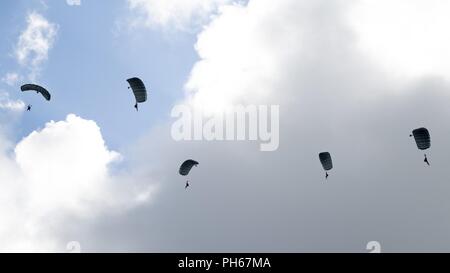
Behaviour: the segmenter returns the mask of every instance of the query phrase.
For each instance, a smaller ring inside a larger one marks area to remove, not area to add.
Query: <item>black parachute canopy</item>
[[[191,159],[184,161],[181,165],[179,170],[179,174],[184,176],[188,175],[193,166],[197,166],[199,163],[197,161]]]
[[[24,92],[25,91],[35,91],[39,93],[48,101],[50,101],[51,97],[50,93],[44,88],[41,86],[34,84],[26,84],[21,86],[21,90]]]
[[[127,79],[127,81],[129,84],[132,90],[136,100],[136,102],[141,103],[146,101],[147,99],[147,91],[145,86],[142,80],[136,77],[132,77],[134,78]]]
[[[429,149],[431,145],[431,141],[429,131],[425,128],[421,127],[423,128],[419,128],[412,131],[412,136],[413,134],[418,149],[423,150]]]
[[[333,168],[333,165],[330,153],[328,152],[322,152],[320,153],[319,154],[319,158],[322,165],[325,171],[329,171],[330,170]]]

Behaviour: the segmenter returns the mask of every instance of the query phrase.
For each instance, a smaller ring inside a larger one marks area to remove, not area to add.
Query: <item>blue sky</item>
[[[37,83],[47,87],[52,94],[52,101],[48,103],[33,94],[22,94],[19,88],[21,83],[30,82],[26,78],[12,86],[2,83],[2,88],[9,91],[11,98],[20,99],[34,106],[32,112],[22,117],[16,137],[20,138],[51,120],[61,120],[69,113],[75,113],[86,119],[94,119],[101,128],[103,135],[108,145],[114,149],[122,148],[153,126],[169,118],[170,109],[175,101],[183,97],[183,86],[197,57],[193,48],[196,38],[195,32],[173,32],[155,29],[140,28],[136,31],[125,24],[133,15],[127,8],[127,3],[123,1],[110,1],[106,4],[101,1],[85,1],[79,6],[69,6],[63,1],[32,1],[7,1],[0,11],[2,22],[0,29],[8,43],[1,43],[1,61],[0,74],[4,75],[11,71],[26,71],[16,61],[12,54],[19,35],[26,26],[26,16],[32,11],[36,11],[45,17],[48,21],[58,25],[58,32],[53,47],[49,51],[48,60],[44,62]],[[149,101],[141,106],[137,114],[133,107],[134,100],[125,80],[136,75],[143,79],[149,91]]]

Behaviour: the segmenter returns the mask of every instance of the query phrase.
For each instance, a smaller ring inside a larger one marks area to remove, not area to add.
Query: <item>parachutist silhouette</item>
[[[430,162],[429,164],[426,154],[424,154],[425,158],[424,157],[424,162],[427,163],[428,166],[430,166]]]
[[[132,89],[133,93],[134,96],[136,100],[136,104],[134,106],[137,112],[138,110],[138,103],[142,103],[146,101],[147,99],[147,91],[145,86],[141,79],[134,77],[135,78],[126,79],[129,84],[128,89]]]
[[[193,166],[197,166],[199,164],[197,161],[190,159],[185,161],[181,164],[181,165],[179,169],[179,174],[183,176],[187,176],[191,170],[191,169]],[[189,180],[187,180],[185,185],[185,189],[186,189],[190,186],[189,184]]]
[[[421,150],[426,150],[430,148],[431,146],[431,139],[429,131],[426,128],[423,127],[415,129],[412,132],[412,137],[413,135],[418,149]],[[427,158],[426,154],[424,154],[424,161],[429,167],[430,165],[430,164]]]
[[[333,165],[331,156],[329,152],[323,152],[319,153],[319,158],[323,168],[326,173],[325,178],[327,179],[329,175],[328,176],[328,171],[333,169]]]
[[[27,111],[30,111],[32,106],[33,105],[28,105],[27,107]]]

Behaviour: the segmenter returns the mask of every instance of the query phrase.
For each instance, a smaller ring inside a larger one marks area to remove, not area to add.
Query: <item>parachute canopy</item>
[[[188,175],[193,166],[197,166],[199,163],[197,161],[190,159],[185,161],[181,164],[179,171],[180,175],[186,176],[187,175]]]
[[[323,152],[319,153],[319,158],[322,165],[325,171],[328,171],[332,169],[333,167],[331,156],[329,152]]]
[[[34,84],[24,84],[26,85],[22,85],[21,88],[22,91],[35,91],[39,93],[48,101],[50,101],[51,97],[50,93],[44,88],[41,86]]]
[[[431,141],[429,131],[425,128],[421,127],[423,128],[419,128],[412,131],[412,136],[413,134],[418,149],[423,150],[429,149],[431,145]]]
[[[146,88],[143,82],[143,81],[136,77],[128,79],[127,80],[134,94],[136,101],[136,102],[141,103],[146,101],[147,99],[147,93]]]

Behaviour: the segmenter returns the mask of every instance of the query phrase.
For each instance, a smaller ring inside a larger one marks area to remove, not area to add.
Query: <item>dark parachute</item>
[[[429,149],[431,145],[431,141],[429,131],[425,128],[421,127],[423,128],[419,128],[412,131],[412,135],[410,136],[414,136],[415,141],[418,148],[418,149],[423,150]]]
[[[197,166],[199,163],[197,161],[190,159],[185,161],[181,164],[179,171],[179,174],[183,176],[184,176],[188,175],[193,166]]]
[[[322,165],[325,171],[328,171],[332,169],[333,167],[331,156],[329,152],[321,152],[323,153],[319,153],[319,158]]]
[[[138,109],[138,103],[141,103],[146,101],[147,99],[147,91],[145,86],[142,80],[136,77],[128,79],[127,80],[132,90],[136,100],[135,108]]]
[[[333,165],[330,153],[328,152],[323,152],[319,153],[319,158],[323,168],[326,172],[326,176],[325,174],[326,180],[328,177],[328,173],[327,171],[331,170],[333,167]]]
[[[44,88],[41,86],[34,84],[24,84],[26,85],[22,85],[21,88],[22,91],[36,91],[36,92],[41,94],[47,101],[50,101],[51,97],[50,93]]]
[[[423,150],[429,149],[431,146],[431,140],[429,132],[426,128],[422,127],[423,128],[418,128],[413,130],[411,135],[410,136],[411,138],[413,135],[418,149]],[[428,159],[426,154],[424,154],[424,162],[428,165],[430,166]]]

